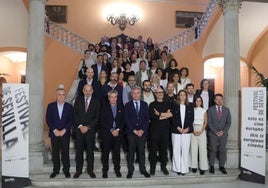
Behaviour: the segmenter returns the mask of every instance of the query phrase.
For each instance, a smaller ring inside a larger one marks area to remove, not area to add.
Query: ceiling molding
[[[185,1],[177,0],[141,0],[144,2],[150,2],[163,3],[167,3],[180,4],[184,4],[194,6],[194,5],[199,6],[207,6],[209,2],[209,0],[206,2],[199,2],[195,0],[187,1],[183,0]]]

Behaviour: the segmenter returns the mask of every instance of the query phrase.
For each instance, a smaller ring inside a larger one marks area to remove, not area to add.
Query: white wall
[[[27,48],[27,41],[28,19],[28,13],[22,1],[23,0],[0,0],[0,21],[1,25],[0,34],[0,47],[20,47]]]

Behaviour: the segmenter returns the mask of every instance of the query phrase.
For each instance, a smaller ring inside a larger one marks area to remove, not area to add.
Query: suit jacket
[[[97,64],[95,64],[90,67],[93,69],[94,73],[93,79],[96,80],[98,80],[99,77],[98,72]],[[101,71],[103,70],[106,71],[107,75],[108,74],[108,70],[107,66],[103,63],[102,62]]]
[[[112,136],[111,131],[113,128],[113,123],[115,120],[116,126],[114,129],[120,129],[120,134],[123,130],[124,120],[124,110],[122,105],[120,104],[117,105],[117,110],[116,117],[113,116],[113,111],[112,113],[111,105],[109,104],[107,104],[102,108],[100,122],[101,123],[102,133],[103,136]]]
[[[101,89],[99,82],[93,79],[92,84],[91,84],[93,88],[94,92],[93,93],[93,97],[97,98],[101,98],[99,97],[100,95],[100,87]],[[87,83],[87,80],[86,79],[82,79],[79,83],[78,85],[77,92],[77,96],[84,96],[83,89],[84,85],[88,84]]]
[[[173,117],[171,119],[172,127],[171,129],[172,133],[178,134],[182,134],[178,131],[177,127],[181,127],[182,128],[181,120],[180,109],[180,105],[176,104],[174,104],[171,111],[173,115]],[[192,133],[193,131],[194,112],[194,110],[193,105],[189,104],[187,105],[186,106],[185,114],[184,127],[183,125],[184,129],[185,129],[189,127],[189,132],[187,133]]]
[[[222,114],[220,119],[218,118],[216,106],[213,106],[209,108],[207,112],[208,114],[208,135],[216,135],[217,132],[222,131],[223,131],[224,135],[228,136],[228,131],[231,125],[231,116],[230,112],[228,108],[224,106],[222,106]]]
[[[214,100],[214,92],[212,90],[208,90],[209,100],[209,107],[210,107],[214,105],[215,105]],[[200,89],[196,90],[196,95],[195,93],[196,97],[198,96],[201,96],[202,90],[203,89]]]
[[[56,129],[61,130],[66,129],[66,134],[65,132],[64,137],[69,137],[71,133],[71,128],[73,121],[73,110],[72,105],[66,102],[64,104],[63,108],[62,115],[61,119],[60,119],[57,106],[57,102],[56,101],[49,104],[48,104],[46,112],[46,121],[49,127],[49,137],[55,137],[54,133],[52,132]]]
[[[164,67],[163,60],[161,59],[159,59],[157,60],[158,68],[160,68],[164,70],[169,67],[169,62],[167,58],[166,62],[166,65],[164,69]]]
[[[142,75],[141,71],[139,69],[138,73],[137,71],[135,76],[136,78],[136,85],[141,87],[142,85],[141,79]],[[148,80],[150,80],[151,74],[152,73],[148,70],[146,70],[146,72],[148,76]]]
[[[91,129],[94,129],[96,124],[99,119],[100,111],[100,104],[99,100],[93,97],[91,99],[87,112],[85,112],[85,100],[84,96],[82,97],[78,97],[75,102],[74,107],[74,127],[77,128],[78,128],[79,125],[83,125],[87,126]],[[77,130],[76,128],[75,130]]]
[[[148,133],[149,121],[149,111],[147,103],[141,100],[140,103],[140,107],[139,114],[137,115],[133,102],[133,100],[132,100],[127,103],[126,103],[124,112],[125,114],[126,133],[128,135],[136,135],[132,132],[135,130],[143,130],[145,137]]]
[[[104,105],[107,103],[108,103],[108,92],[112,90],[112,87],[110,85],[106,84],[102,86],[101,89],[101,104]],[[122,104],[122,99],[123,87],[117,84],[115,88],[113,89],[116,90],[118,93],[117,102],[118,104]]]

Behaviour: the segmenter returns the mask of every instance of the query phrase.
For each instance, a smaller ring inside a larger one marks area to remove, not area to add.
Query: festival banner
[[[16,188],[28,186],[30,184],[29,175],[29,143],[28,139],[29,135],[29,84],[10,84],[4,83],[2,87],[2,188]]]
[[[265,145],[266,139],[266,88],[262,87],[247,87],[242,89],[242,116],[241,139],[241,170],[240,179],[243,180],[248,181],[265,184],[265,167],[266,143]]]

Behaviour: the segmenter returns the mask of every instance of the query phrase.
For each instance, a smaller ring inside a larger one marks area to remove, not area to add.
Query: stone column
[[[225,105],[230,108],[231,113],[232,117],[232,124],[229,133],[227,148],[227,168],[239,168],[239,151],[240,129],[240,107],[239,109],[240,103],[240,56],[239,33],[239,9],[241,5],[242,0],[218,0],[219,4],[222,9],[224,17],[224,93]]]
[[[44,156],[43,131],[44,127],[43,123],[44,117],[43,109],[44,87],[44,29],[45,7],[45,0],[29,0],[29,16],[28,39],[27,57],[26,68],[26,83],[29,83],[30,98],[29,99],[29,118],[30,116],[29,125],[29,135],[30,169],[30,173],[41,171],[43,170]]]

